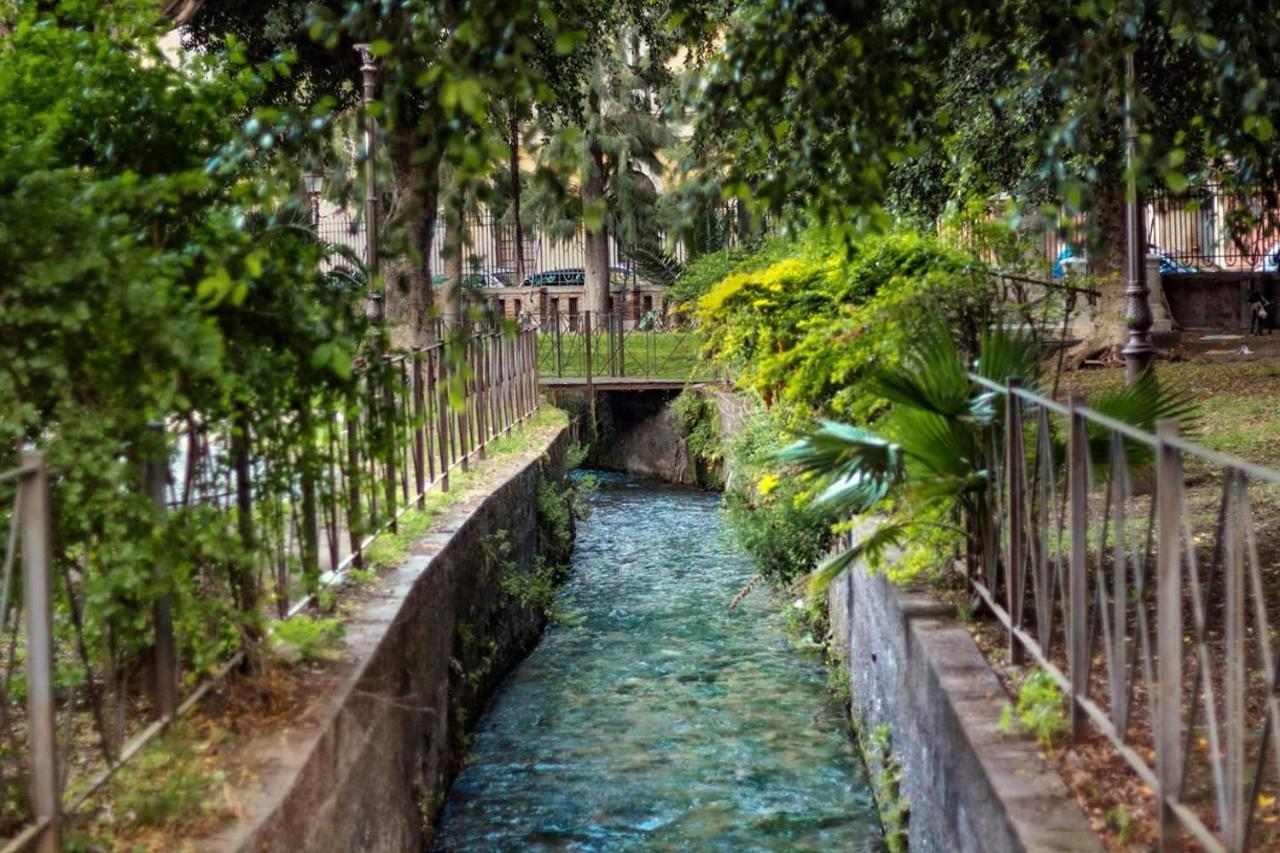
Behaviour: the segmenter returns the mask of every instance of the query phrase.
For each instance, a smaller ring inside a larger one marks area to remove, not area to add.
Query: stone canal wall
[[[1101,845],[1058,774],[1028,737],[1002,734],[997,723],[1007,699],[1002,687],[966,629],[954,617],[954,609],[924,594],[901,591],[885,577],[854,566],[829,587],[828,598],[830,622],[837,653],[848,670],[854,720],[864,734],[879,731],[889,734],[888,754],[900,769],[899,795],[909,801],[909,842],[911,851],[981,851],[1101,851]],[[883,767],[870,766],[871,774],[883,772]]]
[[[546,537],[540,534],[537,509],[539,488],[549,478],[560,478],[570,441],[565,428],[543,449],[509,462],[495,486],[453,508],[398,569],[382,577],[376,595],[347,622],[348,648],[355,661],[337,690],[309,719],[255,751],[274,769],[262,777],[236,828],[207,846],[213,849],[255,851],[400,851],[424,849],[448,785],[465,751],[467,729],[505,674],[535,643],[545,623],[544,611],[510,592],[510,571],[529,578]]]
[[[681,420],[674,404],[681,392],[669,389],[626,389],[595,391],[595,427],[587,463],[592,467],[622,471],[666,482],[719,489],[725,486],[723,464],[702,459],[690,446],[688,428]],[[746,404],[733,394],[711,385],[704,385],[695,390],[707,404],[704,415],[710,419],[708,426],[717,441],[726,438],[738,428],[745,412]],[[555,403],[586,425],[591,415],[590,399],[584,389],[557,389],[554,393]]]

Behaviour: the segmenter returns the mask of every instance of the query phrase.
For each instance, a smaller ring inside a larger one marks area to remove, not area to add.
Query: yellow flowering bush
[[[768,404],[783,403],[792,422],[817,414],[838,415],[862,422],[874,416],[878,402],[861,392],[858,380],[878,365],[893,365],[925,315],[940,310],[959,334],[976,334],[994,296],[994,286],[971,256],[943,245],[935,237],[906,232],[867,236],[851,247],[817,230],[793,240],[790,255],[779,256],[776,244],[765,267],[749,260],[719,281],[698,301],[698,316],[707,335],[707,352],[736,377],[740,386],[756,393]]]

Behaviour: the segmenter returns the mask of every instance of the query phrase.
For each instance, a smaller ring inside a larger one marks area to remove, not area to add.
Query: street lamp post
[[[1126,148],[1127,189],[1126,210],[1126,323],[1128,330],[1127,342],[1122,350],[1125,362],[1126,382],[1132,382],[1152,367],[1155,351],[1150,332],[1154,319],[1148,297],[1150,292],[1146,282],[1143,217],[1143,209],[1138,191],[1136,169],[1138,136],[1133,114],[1137,88],[1134,53],[1130,52],[1126,58],[1126,81],[1124,107],[1124,128]]]
[[[369,44],[354,45],[361,58],[362,90],[362,99],[364,110],[364,144],[366,163],[366,185],[365,216],[366,232],[365,259],[370,291],[373,319],[380,324],[385,322],[385,294],[380,288],[375,290],[378,274],[377,234],[378,230],[378,199],[375,150],[376,136],[376,122],[371,109],[375,96],[377,64]]]
[[[308,170],[303,176],[304,188],[311,205],[311,223],[314,231],[319,235],[320,213],[320,200],[323,192],[325,175],[321,172],[316,170]]]

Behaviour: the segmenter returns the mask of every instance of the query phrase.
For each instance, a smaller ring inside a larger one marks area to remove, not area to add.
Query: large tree
[[[1141,134],[1136,175],[1140,187],[1180,189],[1206,169],[1226,170],[1240,190],[1274,189],[1280,176],[1280,152],[1271,144],[1279,114],[1280,32],[1269,4],[1243,7],[1227,0],[1159,0],[1114,4],[1065,2],[894,2],[750,0],[739,8],[725,34],[723,54],[712,66],[700,113],[700,131],[731,153],[729,190],[776,211],[801,210],[824,219],[858,225],[880,222],[891,191],[924,211],[965,193],[1007,192],[1029,205],[1048,199],[1070,214],[1091,210],[1094,268],[1110,280],[1103,306],[1113,338],[1121,328],[1119,265],[1125,179],[1120,135],[1126,53],[1134,52],[1142,95],[1134,106]]]
[[[539,45],[528,33],[548,27],[535,6],[510,0],[464,0],[447,4],[411,0],[376,4],[299,0],[232,0],[203,6],[188,24],[187,43],[210,50],[231,45],[255,61],[281,60],[291,71],[264,94],[269,102],[283,104],[328,103],[336,110],[350,110],[358,104],[359,59],[354,45],[370,43],[378,63],[377,119],[384,131],[384,149],[390,170],[389,215],[384,218],[391,251],[406,259],[406,263],[391,265],[394,292],[405,295],[403,316],[418,339],[426,334],[434,314],[429,261],[442,190],[440,176],[445,170],[461,185],[487,173],[494,155],[485,135],[488,99],[498,95],[531,101],[545,94],[538,87],[539,72],[529,61]]]

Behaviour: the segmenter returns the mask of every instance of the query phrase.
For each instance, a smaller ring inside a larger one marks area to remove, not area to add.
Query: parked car
[[[526,287],[561,286],[575,286],[582,287],[585,283],[585,271],[581,268],[567,268],[561,269],[549,270],[531,274],[525,277],[521,286]]]
[[[467,288],[500,288],[514,285],[516,276],[514,269],[504,268],[499,268],[494,270],[486,271],[473,270],[464,273],[462,277],[462,285]],[[439,286],[447,282],[447,276],[441,273],[437,273],[432,276],[433,285]]]
[[[485,287],[490,288],[515,286],[517,277],[515,270],[511,268],[497,268],[489,271],[470,271],[464,275],[464,284],[470,287]]]
[[[1200,272],[1197,267],[1175,258],[1157,246],[1148,246],[1148,254],[1159,258],[1159,273],[1164,274],[1189,273]]]
[[[585,285],[585,270],[581,268],[566,268],[535,273],[525,277],[522,286],[529,287],[556,286],[574,286],[581,287]],[[617,289],[626,285],[635,286],[641,282],[634,270],[614,266],[609,269],[611,288]]]

